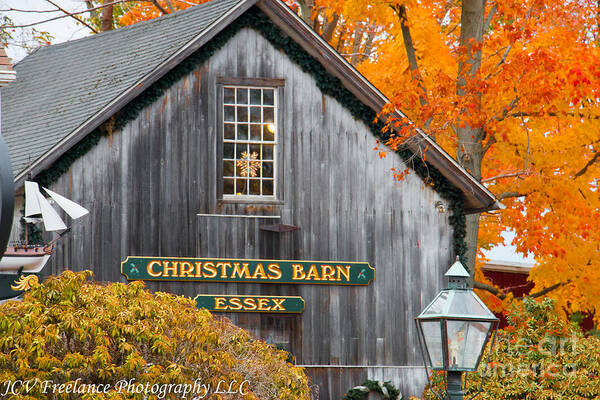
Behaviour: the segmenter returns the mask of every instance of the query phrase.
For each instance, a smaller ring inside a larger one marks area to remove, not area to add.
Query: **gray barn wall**
[[[452,260],[452,231],[447,214],[438,212],[434,204],[442,199],[413,173],[401,182],[394,182],[390,168],[406,168],[394,153],[382,159],[372,150],[376,141],[364,124],[353,119],[348,111],[333,99],[322,94],[312,78],[253,30],[244,29],[202,66],[170,88],[166,94],[118,132],[104,138],[51,188],[90,208],[92,214],[74,228],[61,243],[44,272],[56,274],[67,268],[75,270],[92,269],[99,281],[125,281],[120,274],[120,261],[129,255],[367,261],[376,268],[375,279],[369,287],[222,283],[152,282],[147,287],[194,297],[197,293],[232,294],[302,295],[307,305],[302,315],[227,314],[234,322],[266,340],[284,344],[296,358],[297,364],[314,366],[308,371],[320,387],[321,399],[336,399],[367,377],[390,380],[406,395],[420,395],[425,379],[412,320],[442,286],[442,277]],[[217,200],[216,178],[219,131],[217,127],[216,76],[285,78],[284,97],[280,103],[279,180],[281,204],[224,204]],[[281,223],[299,226],[296,232],[274,233],[259,230],[259,225],[275,221],[263,219],[200,217],[196,213],[258,214],[281,215]],[[355,366],[350,368],[328,367],[332,365]]]

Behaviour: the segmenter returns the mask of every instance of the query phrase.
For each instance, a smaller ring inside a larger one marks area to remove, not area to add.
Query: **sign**
[[[205,308],[212,312],[253,312],[276,313],[301,313],[305,307],[305,303],[303,298],[298,296],[271,296],[249,295],[206,295],[202,294],[196,296],[195,301],[198,308]]]
[[[145,257],[129,256],[121,264],[121,273],[129,280],[184,281],[209,282],[236,282],[259,283],[349,285],[368,285],[373,281],[375,269],[365,262],[309,261],[225,259],[161,257]]]

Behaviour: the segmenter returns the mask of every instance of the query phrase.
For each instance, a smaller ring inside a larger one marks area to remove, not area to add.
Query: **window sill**
[[[273,205],[283,205],[284,201],[277,199],[272,199],[250,198],[224,198],[219,200],[219,204],[250,204]]]

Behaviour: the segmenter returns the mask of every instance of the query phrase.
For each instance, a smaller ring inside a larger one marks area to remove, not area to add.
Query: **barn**
[[[63,269],[92,270],[99,281],[146,280],[148,288],[188,296],[261,338],[290,351],[296,364],[306,367],[320,399],[337,399],[364,379],[389,380],[406,396],[419,395],[426,380],[412,320],[444,285],[443,274],[457,255],[464,254],[465,215],[498,208],[497,199],[420,130],[405,147],[382,158],[372,148],[387,137],[375,117],[388,100],[279,0],[217,0],[133,26],[39,49],[16,65],[17,82],[2,91],[3,134],[10,149],[17,193],[12,239],[22,238],[23,181],[32,180],[85,206],[91,213],[60,240],[42,275],[59,274]],[[391,169],[412,171],[401,181],[394,180]]]

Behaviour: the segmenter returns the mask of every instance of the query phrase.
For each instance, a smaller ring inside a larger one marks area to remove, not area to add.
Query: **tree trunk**
[[[314,5],[314,0],[299,0],[298,2],[300,9],[300,16],[308,25],[313,26],[312,13]]]
[[[331,41],[339,20],[340,18],[338,14],[334,13],[332,20],[325,23],[323,28],[322,35],[323,39],[327,41],[327,42],[331,44]]]
[[[364,27],[362,24],[358,24],[354,30],[354,39],[352,45],[352,54],[350,59],[350,63],[355,67],[360,59],[360,50],[363,39],[363,33]]]
[[[482,44],[485,14],[485,0],[462,0],[460,46],[468,51],[468,58],[459,64],[457,83],[457,92],[459,96],[464,96],[480,105],[481,101],[480,93],[468,93],[466,88],[468,82],[478,76],[481,63],[481,50],[472,50],[473,44]],[[468,170],[476,179],[481,180],[481,169],[482,159],[484,154],[482,144],[484,137],[484,128],[479,126],[471,126],[467,123],[456,126],[458,140],[457,157],[462,166]],[[468,215],[466,222],[466,242],[467,246],[466,265],[471,274],[471,286],[472,286],[477,246],[477,239],[479,224],[479,214]],[[463,113],[465,120],[469,120],[469,115]]]
[[[102,9],[101,20],[101,31],[108,31],[113,29],[113,6],[112,4],[107,6]],[[115,0],[104,0],[103,4],[111,3]]]

